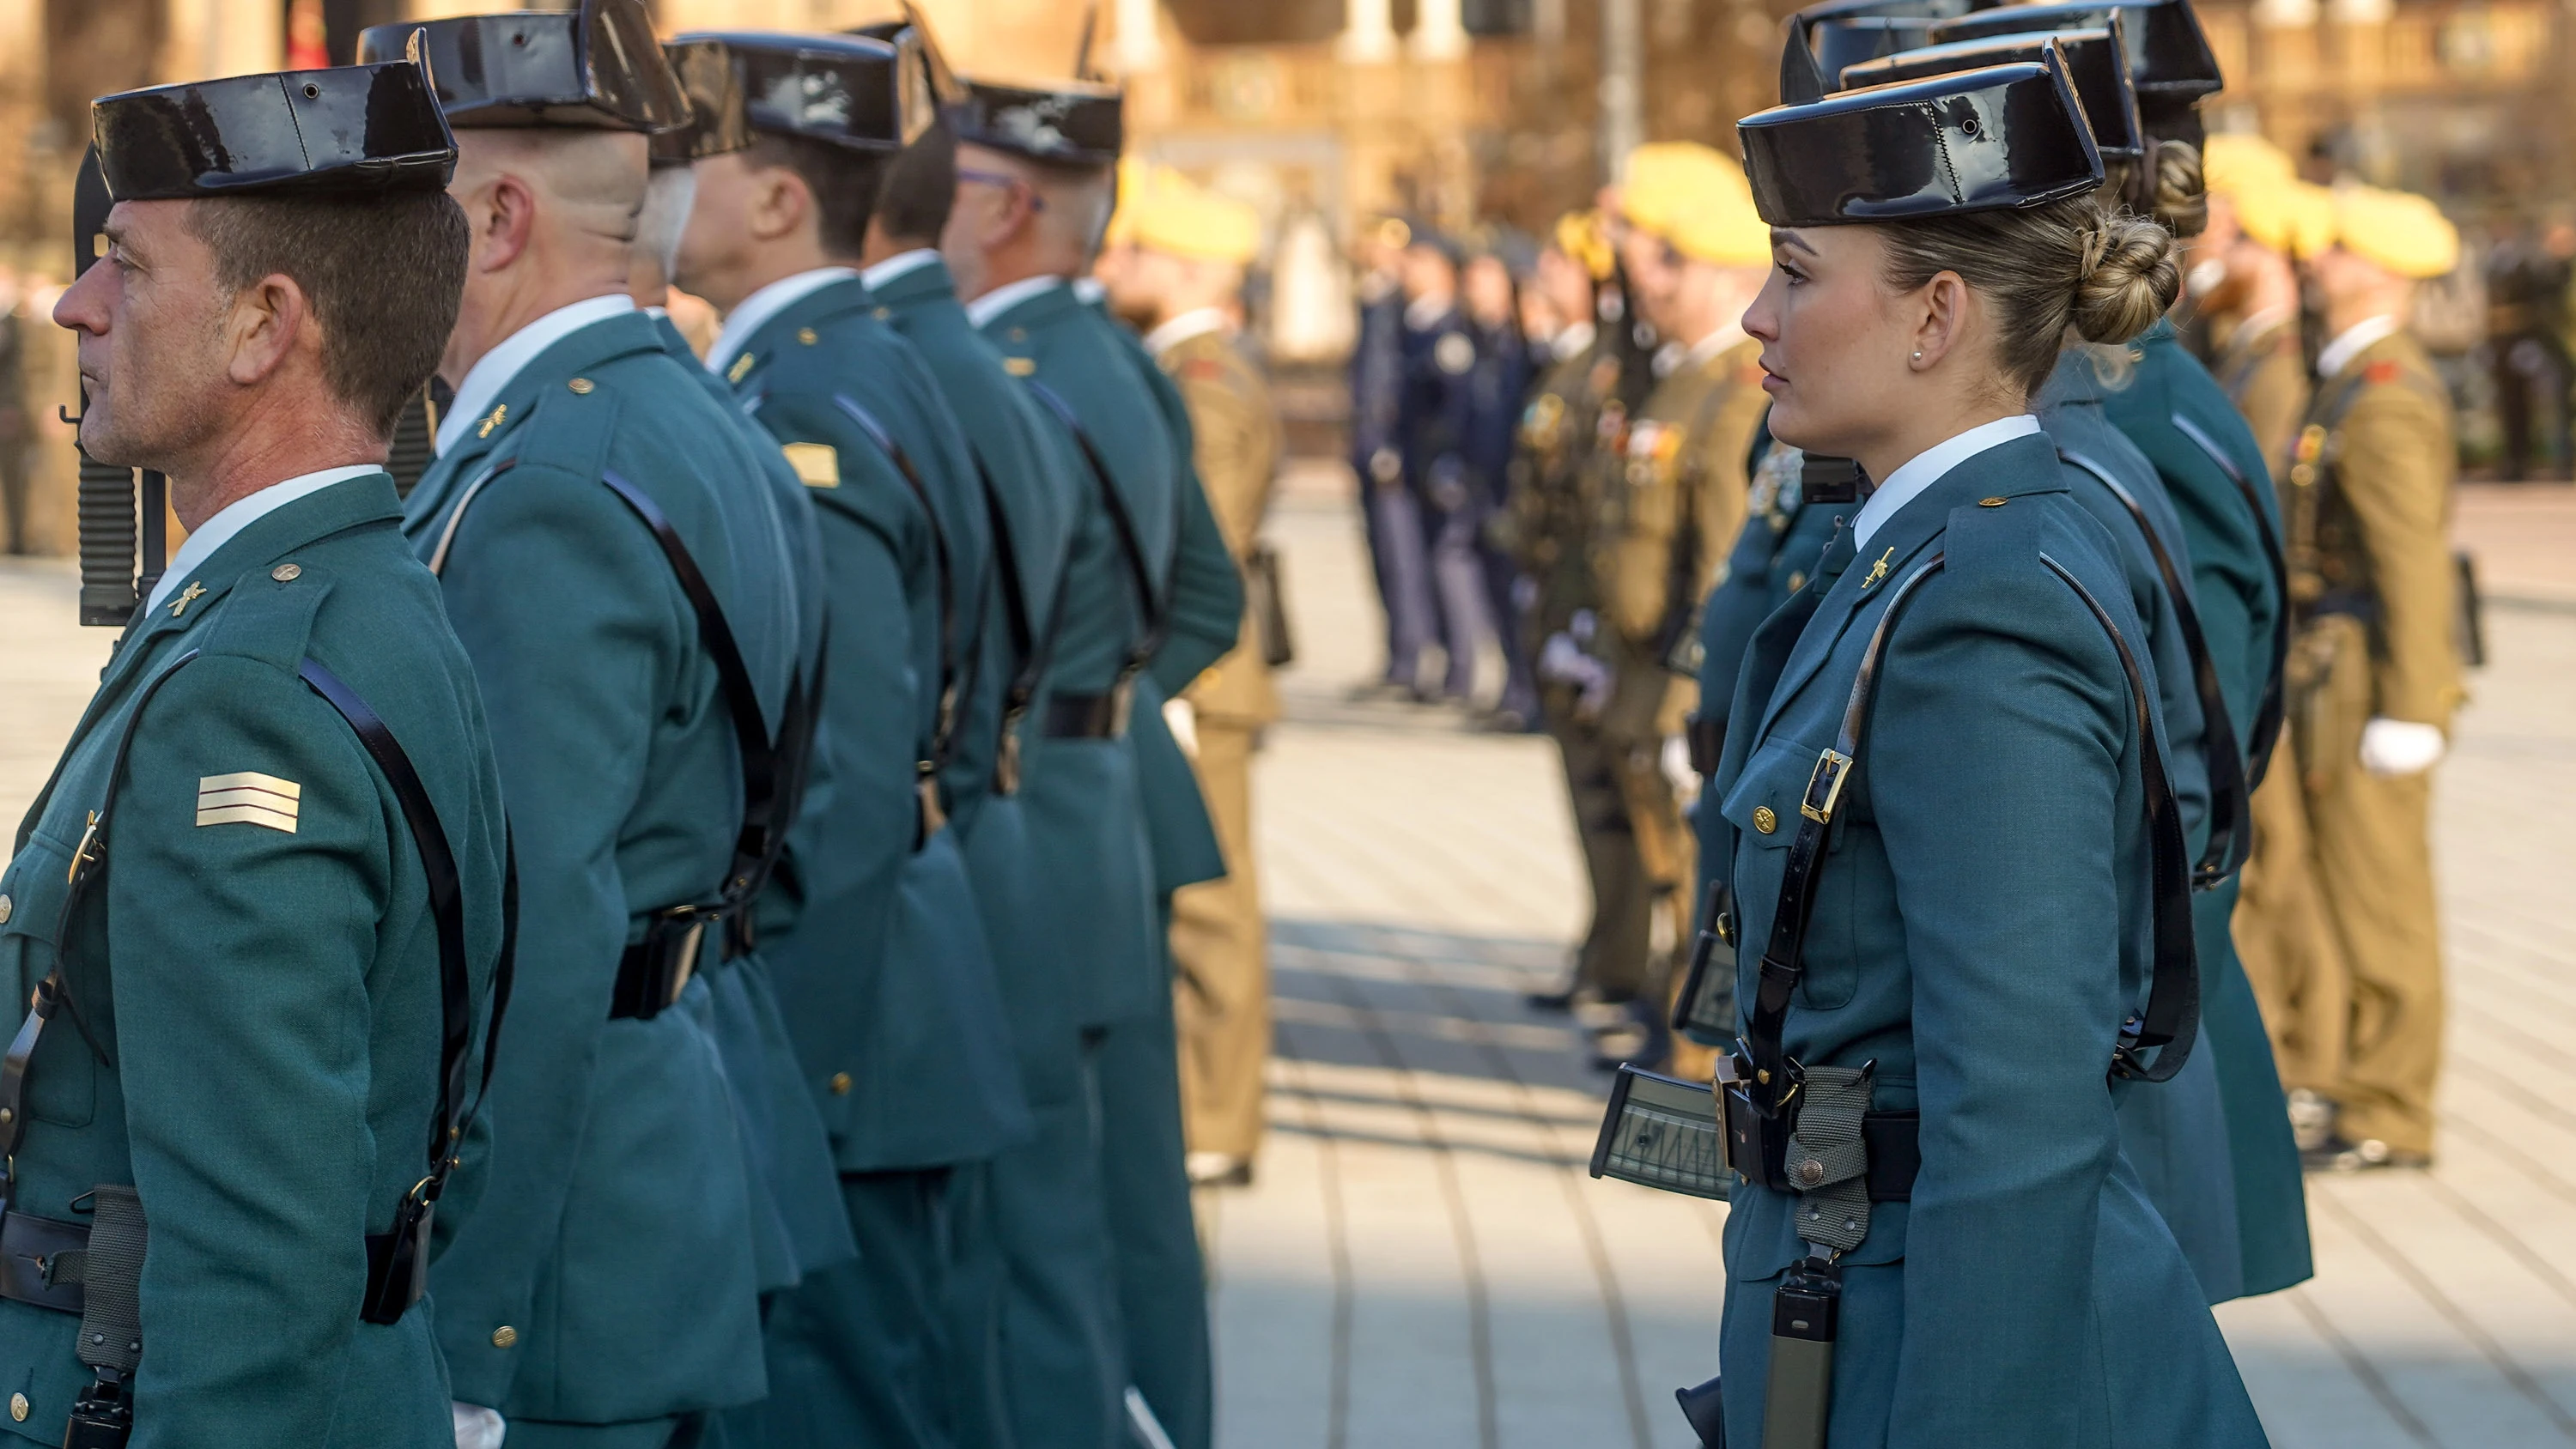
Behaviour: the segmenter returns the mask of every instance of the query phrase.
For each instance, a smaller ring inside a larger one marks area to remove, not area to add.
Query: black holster
[[[622,955],[609,1014],[611,1019],[648,1020],[675,1003],[697,968],[708,927],[719,922],[724,914],[721,908],[682,905],[655,914],[642,940],[628,946]]]
[[[426,1245],[431,1234],[435,1205],[417,1192],[405,1197],[390,1232],[366,1236],[367,1278],[360,1311],[363,1322],[388,1326],[399,1321],[408,1308],[426,1295]]]

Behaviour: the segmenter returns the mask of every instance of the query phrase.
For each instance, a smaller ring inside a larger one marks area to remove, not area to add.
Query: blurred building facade
[[[1093,68],[1126,84],[1136,148],[1257,206],[1271,225],[1256,330],[1279,362],[1326,362],[1347,345],[1346,281],[1337,262],[1340,243],[1371,213],[1403,211],[1454,229],[1499,222],[1532,231],[1593,195],[1615,158],[1640,139],[1692,138],[1727,146],[1732,120],[1773,102],[1784,0],[1094,0],[921,0],[960,68],[996,76],[1066,75],[1088,35]],[[2561,0],[2207,0],[2201,10],[2231,84],[2212,112],[2213,126],[2262,131],[2305,158],[2316,180],[2348,176],[2430,192],[2476,230],[2576,217],[2576,98],[2560,80],[2576,57],[2576,27]],[[36,449],[35,471],[50,474],[68,457],[68,431],[53,419],[71,370],[42,314],[64,274],[70,173],[84,144],[90,96],[161,81],[344,60],[367,24],[481,9],[489,0],[0,0],[0,297],[13,305],[20,361],[0,391],[22,393],[27,438],[0,447]],[[830,29],[886,17],[894,0],[647,0],[666,32],[699,27]],[[0,548],[66,549],[69,515],[39,501],[0,512],[33,518]]]

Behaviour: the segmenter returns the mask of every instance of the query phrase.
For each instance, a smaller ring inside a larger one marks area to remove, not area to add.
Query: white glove
[[[1195,760],[1199,752],[1198,736],[1196,732],[1194,706],[1187,698],[1169,698],[1162,704],[1162,712],[1167,728],[1187,758]]]
[[[2359,750],[2360,761],[2370,773],[2384,778],[2417,775],[2437,764],[2446,752],[2447,742],[2443,730],[2435,725],[2381,717],[2368,720],[2362,733]]]
[[[1682,735],[1664,737],[1659,762],[1662,772],[1678,797],[1685,800],[1697,798],[1700,788],[1700,777],[1691,764],[1688,741]]]
[[[1581,682],[1579,661],[1585,657],[1580,648],[1568,633],[1560,631],[1552,634],[1545,640],[1535,664],[1535,673],[1545,682],[1573,685]]]
[[[455,1441],[458,1449],[502,1449],[506,1432],[505,1422],[498,1412],[490,1408],[452,1401],[451,1406]]]

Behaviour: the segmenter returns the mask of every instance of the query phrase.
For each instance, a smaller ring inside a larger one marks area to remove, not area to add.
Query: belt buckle
[[[706,930],[715,917],[710,913],[695,915],[674,951],[670,985],[663,1003],[665,1008],[676,1005],[696,970]]]
[[[1830,824],[1854,758],[1835,749],[1821,751],[1799,806],[1803,817],[1821,824]]]

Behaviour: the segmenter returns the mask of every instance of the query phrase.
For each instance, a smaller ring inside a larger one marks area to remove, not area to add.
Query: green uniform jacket
[[[1520,423],[1505,509],[1496,524],[1506,527],[1513,556],[1538,589],[1529,629],[1533,650],[1549,636],[1566,629],[1575,612],[1596,606],[1588,549],[1589,530],[1585,482],[1605,400],[1617,382],[1619,367],[1606,339],[1597,336],[1590,345],[1551,364],[1539,377]]]
[[[962,421],[981,483],[1009,536],[995,539],[995,568],[1013,570],[1035,654],[1055,622],[1053,607],[1084,493],[1080,462],[1065,439],[968,319],[944,263],[933,257],[873,290],[887,325],[911,343]],[[955,771],[960,796],[980,796],[980,807],[959,806],[956,825],[990,945],[1025,1089],[1034,1105],[1066,1101],[1077,1090],[1074,985],[1058,956],[1059,924],[1038,913],[1032,883],[1038,858],[1022,798],[991,789],[991,763],[1002,747],[1001,697],[1027,661],[1014,643],[1005,604],[996,600],[978,645],[977,672],[988,684],[962,726],[976,737],[962,743]],[[1013,748],[1025,755],[1029,743],[1024,720]],[[980,763],[982,778],[961,778]]]
[[[826,803],[807,811],[790,851],[806,907],[775,951],[793,1032],[843,1172],[923,1168],[987,1158],[1032,1132],[992,957],[958,837],[943,827],[916,846],[916,768],[935,759],[943,668],[954,673],[961,720],[977,718],[965,703],[1000,687],[969,669],[994,589],[989,524],[964,438],[918,354],[880,320],[867,289],[853,279],[828,284],[793,302],[753,333],[724,369],[754,416],[797,460],[823,521],[833,661],[823,700],[831,787]],[[868,424],[872,421],[913,466],[924,492],[918,496]],[[949,764],[975,732],[959,726]],[[981,710],[988,736],[999,706]],[[955,798],[941,770],[942,807]],[[991,739],[973,745],[989,763]]]
[[[1195,784],[1161,724],[1151,674],[1139,676],[1129,735],[1115,739],[1032,739],[1023,797],[1041,869],[1037,907],[1058,925],[1059,952],[1080,985],[1077,1012],[1087,1026],[1142,1017],[1168,992],[1168,970],[1153,904],[1171,874],[1149,833],[1147,779],[1186,781],[1195,801]],[[1168,589],[1189,509],[1178,483],[1187,455],[1187,434],[1174,437],[1144,374],[1160,375],[1133,340],[1063,285],[1022,299],[985,322],[981,330],[1003,353],[1010,372],[1053,389],[1082,420],[1133,520],[1151,577]],[[1076,475],[1081,496],[1048,695],[1098,695],[1111,690],[1145,627],[1144,608],[1087,464]],[[1233,573],[1202,495],[1196,511],[1229,579]],[[1151,777],[1140,774],[1148,735],[1156,741]],[[1200,806],[1198,828],[1213,840]],[[1198,667],[1223,651],[1220,641]],[[1170,799],[1163,785],[1150,798]]]
[[[478,1039],[500,936],[503,828],[499,778],[471,670],[440,610],[435,583],[402,546],[392,479],[379,473],[335,483],[253,521],[123,639],[47,788],[25,819],[0,890],[0,961],[22,1002],[68,947],[72,1011],[58,1011],[34,1053],[13,1205],[34,1216],[78,1222],[74,1201],[100,1183],[135,1184],[152,1228],[140,1303],[144,1348],[136,1389],[136,1447],[284,1444],[425,1449],[452,1443],[429,1302],[387,1327],[361,1322],[365,1235],[390,1229],[398,1202],[422,1176],[437,1097],[442,1018],[438,946],[421,859],[399,802],[345,720],[296,675],[308,658],[337,675],[385,720],[424,783],[460,871]],[[27,1407],[8,1427],[46,1444],[60,1443],[74,1398],[94,1377],[74,1356],[79,1317],[0,1301],[0,1365]],[[116,802],[77,909],[64,920],[68,866],[130,735]],[[254,819],[208,820],[225,778],[250,772],[296,797]],[[460,1180],[440,1207],[440,1222],[467,1213],[472,1194]]]
[[[712,898],[728,867],[743,805],[738,746],[696,615],[650,530],[602,480],[612,472],[652,499],[681,537],[725,612],[773,731],[791,679],[799,633],[781,527],[744,436],[665,348],[653,319],[637,311],[581,327],[534,358],[429,471],[407,501],[405,532],[442,580],[445,603],[482,686],[517,839],[522,891],[518,981],[493,1094],[494,1170],[476,1215],[453,1234],[432,1276],[456,1397],[520,1418],[613,1423],[748,1402],[763,1393],[748,1174],[704,979],[693,980],[676,1006],[648,1020],[607,1019],[621,953],[657,910]]]
[[[1718,789],[1738,842],[1732,871],[1746,941],[1767,941],[1807,782],[1837,730],[1869,639],[1897,587],[1937,553],[1946,561],[1905,612],[1880,667],[1872,724],[1839,805],[1783,1044],[1808,1066],[1876,1067],[1874,1109],[1920,1111],[1920,1169],[1908,1202],[1875,1204],[1862,1243],[1844,1256],[1832,1430],[1837,1449],[1974,1444],[2000,1449],[2136,1444],[2261,1445],[2264,1437],[2197,1283],[2122,1153],[2116,1089],[2105,1078],[2121,1023],[2145,997],[2151,898],[2140,735],[2121,661],[2100,621],[2043,558],[2072,572],[2149,669],[2115,540],[2075,503],[2047,440],[2020,437],[1966,460],[1884,522],[1860,552],[1838,537],[1810,587],[1758,631],[1740,679]],[[1730,1440],[1760,1444],[1777,1277],[1803,1251],[1794,1196],[1739,1182],[1725,1231],[1728,1283],[1721,1347]],[[1739,999],[1755,974],[1747,951]]]
[[[2069,351],[2041,394],[2039,415],[2062,456],[2071,498],[2094,516],[2116,545],[2159,688],[2161,722],[2172,752],[2166,766],[2193,859],[2197,860],[2209,836],[2210,774],[2204,748],[2212,725],[2200,703],[2193,664],[2174,600],[2136,516],[2079,459],[2107,472],[2135,501],[2190,592],[2191,564],[2179,520],[2154,466],[2109,420],[2102,405],[2103,383],[2084,353]],[[2213,1303],[2241,1296],[2242,1253],[2223,1102],[2212,1053],[2197,1052],[2177,1078],[2153,1092],[2128,1093],[2120,1105],[2123,1146],[2140,1184],[2176,1238],[2208,1298]]]
[[[2276,635],[2284,602],[2275,568],[2281,524],[2262,445],[2211,375],[2181,344],[2168,323],[2161,323],[2138,342],[2139,357],[2126,386],[2106,390],[2104,412],[2153,463],[2173,504],[2189,552],[2193,593],[2232,729],[2252,769],[2255,726],[2266,693],[2282,664]],[[2215,889],[2195,893],[2194,910],[2202,974],[2205,1051],[2220,1083],[2234,1187],[2243,1294],[2264,1294],[2305,1280],[2312,1272],[2303,1183],[2267,1031],[2234,947],[2230,925],[2241,881],[2233,875]]]
[[[757,949],[734,960],[700,965],[709,982],[714,1029],[732,1086],[749,1167],[758,1282],[764,1295],[791,1287],[809,1272],[853,1259],[857,1251],[841,1200],[831,1151],[777,1000],[772,969]],[[820,541],[812,504],[803,485],[768,434],[742,412],[733,392],[705,370],[674,324],[664,315],[655,320],[664,348],[733,420],[762,465],[763,483],[778,512],[797,609],[799,678],[816,680],[824,642],[825,595]]]

